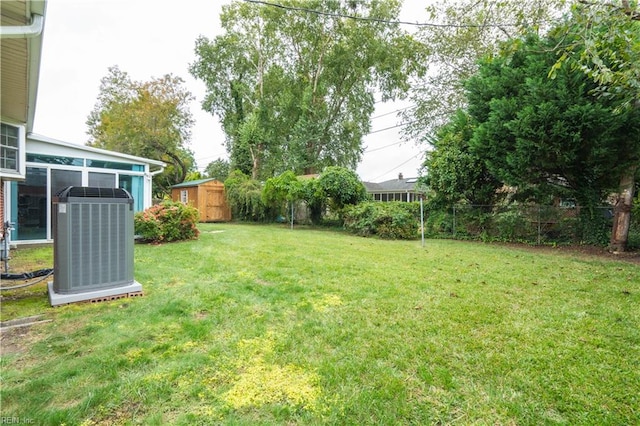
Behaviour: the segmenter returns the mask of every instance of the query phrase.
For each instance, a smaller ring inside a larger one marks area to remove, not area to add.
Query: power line
[[[409,162],[414,159],[423,154],[422,152],[418,153],[419,154],[414,155],[407,160],[377,177],[373,179],[375,181],[389,173],[401,167]]]
[[[400,141],[391,144],[376,148],[372,149],[368,149],[362,152],[364,153],[368,153],[375,152],[380,150],[385,149],[392,146],[398,145],[402,143],[402,141]]]
[[[417,105],[413,105],[398,109],[397,109],[393,111],[385,113],[372,117],[371,120],[379,118],[390,115],[396,113],[406,110],[410,109],[414,109],[417,108]]]
[[[358,21],[375,22],[396,25],[407,25],[421,27],[452,28],[471,28],[494,27],[517,26],[517,24],[442,24],[423,22],[424,23],[395,20],[389,20],[377,18],[354,16],[356,15],[348,15],[339,13],[329,12],[293,6],[286,6],[284,5],[261,0],[244,0],[245,2],[279,8],[284,10],[310,13],[318,15],[340,18],[345,18]]]
[[[414,120],[406,123],[402,123],[392,126],[384,128],[369,132],[368,135],[377,133],[389,130],[400,127],[405,126],[418,122],[420,120]]]

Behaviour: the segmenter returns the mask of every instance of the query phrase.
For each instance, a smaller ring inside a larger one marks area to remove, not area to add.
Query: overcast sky
[[[194,61],[195,40],[200,35],[212,38],[221,33],[219,18],[222,4],[230,4],[229,0],[71,0],[48,0],[47,7],[34,132],[53,138],[83,145],[88,141],[86,120],[95,103],[101,79],[107,74],[108,67],[116,65],[137,81],[145,81],[171,73],[185,80],[187,89],[196,97],[190,108],[196,122],[193,128],[190,147],[193,151],[200,171],[210,162],[218,158],[227,158],[223,134],[217,118],[201,110],[200,104],[205,94],[204,84],[190,76],[187,66]],[[396,125],[400,122],[394,113],[372,119],[372,134],[364,138],[365,153],[357,171],[362,180],[377,182],[395,178],[401,172],[406,177],[417,176],[424,149],[411,141],[378,149],[401,141],[397,129],[375,132]],[[424,22],[423,0],[405,0],[401,20]],[[378,103],[374,117],[408,106],[407,102],[401,103]]]

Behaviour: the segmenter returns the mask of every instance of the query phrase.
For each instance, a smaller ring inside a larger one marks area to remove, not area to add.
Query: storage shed
[[[219,222],[231,220],[231,211],[226,201],[224,186],[223,182],[213,179],[200,179],[202,180],[188,181],[172,186],[171,196],[173,201],[181,202],[195,207],[200,212],[200,222]]]

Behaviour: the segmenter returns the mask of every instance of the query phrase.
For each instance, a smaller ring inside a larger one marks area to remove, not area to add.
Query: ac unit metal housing
[[[57,193],[53,200],[52,211],[54,238],[54,278],[49,287],[49,298],[52,306],[87,300],[104,298],[116,295],[141,292],[142,288],[134,279],[134,242],[133,199],[127,190],[116,188],[80,187],[70,186]]]

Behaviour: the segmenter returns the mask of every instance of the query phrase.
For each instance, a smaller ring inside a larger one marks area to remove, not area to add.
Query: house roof
[[[27,133],[32,130],[35,113],[36,99],[40,67],[46,0],[1,0],[0,5],[0,38],[1,72],[1,94],[0,109],[3,121],[26,125]]]
[[[206,179],[194,180],[190,181],[186,181],[179,184],[174,185],[170,188],[178,188],[189,187],[198,186],[201,184],[212,181],[213,181],[217,180],[213,178],[208,178]]]
[[[102,149],[92,147],[84,145],[80,145],[51,138],[33,133],[27,134],[26,152],[51,155],[75,156],[80,155],[89,156],[93,158],[109,161],[117,160],[147,164],[161,168],[166,166],[165,162]]]
[[[363,182],[368,192],[401,192],[414,191],[418,178],[414,177],[403,179],[398,178],[377,183],[369,182]]]

